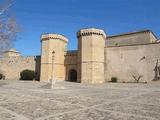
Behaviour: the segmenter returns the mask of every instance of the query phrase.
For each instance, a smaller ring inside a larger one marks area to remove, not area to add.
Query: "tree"
[[[35,77],[35,72],[32,70],[25,69],[27,70],[23,70],[20,74],[20,80],[31,80],[35,79],[36,75]]]
[[[140,82],[140,81],[143,77],[143,75],[139,73],[136,69],[132,69],[130,70],[129,71],[129,72],[134,80],[138,83]]]
[[[16,20],[11,14],[11,9],[13,5],[14,1],[15,0],[4,0],[3,3],[0,3],[0,56],[1,56],[3,52],[9,49],[13,46],[13,44],[16,39],[16,35],[19,31],[19,28],[17,24]]]
[[[139,83],[140,79],[144,76],[140,75],[132,75],[132,76],[137,83]]]

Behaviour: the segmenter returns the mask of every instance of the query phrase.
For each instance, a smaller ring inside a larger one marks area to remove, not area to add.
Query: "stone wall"
[[[69,81],[70,77],[69,79],[69,74],[71,70],[74,70],[78,72],[77,63],[77,50],[73,50],[75,51],[67,51],[66,55],[65,56],[65,72],[66,70],[65,76],[65,80]]]
[[[0,59],[0,71],[5,75],[5,79],[10,80],[19,80],[20,78],[20,72],[26,69],[33,70],[36,72],[36,79],[40,80],[39,79],[40,73],[40,56],[36,56],[22,57],[18,56],[20,57],[5,57]]]
[[[105,48],[105,77],[106,81],[110,81],[111,79],[111,77],[116,77],[120,80],[118,81],[135,81],[133,77],[134,76],[138,77],[141,76],[142,76],[141,80],[139,81],[144,82],[144,81],[151,82],[154,78],[155,80],[155,68],[157,63],[157,65],[158,66],[160,66],[160,52],[159,54],[160,48],[160,43],[156,43],[154,44],[147,44],[137,45],[127,46],[115,47],[111,47]]]

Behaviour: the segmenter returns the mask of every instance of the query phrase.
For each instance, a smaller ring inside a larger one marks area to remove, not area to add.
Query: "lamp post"
[[[55,51],[53,51],[52,54],[52,68],[51,81],[51,88],[53,88],[55,83],[56,83],[56,81],[54,77],[54,57]]]

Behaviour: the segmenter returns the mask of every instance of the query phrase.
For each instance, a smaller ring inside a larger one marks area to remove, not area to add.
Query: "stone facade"
[[[120,80],[118,81],[126,82],[130,82],[134,81],[134,76],[138,78],[139,77],[141,76],[141,81],[144,82],[149,82],[156,79],[155,76],[155,71],[156,63],[158,67],[159,65],[160,67],[160,54],[157,52],[160,51],[160,43],[156,43],[154,44],[149,44],[139,45],[129,46],[111,47],[105,48],[106,54],[107,54],[106,59],[106,68],[105,72],[106,76],[106,81],[110,80],[112,76],[113,77],[116,77]],[[158,65],[157,62],[157,60],[158,61]],[[160,76],[160,73],[158,73],[159,74]]]
[[[35,70],[37,74],[37,78],[40,78],[40,81],[46,82],[50,82],[51,80],[64,81],[64,80],[84,83],[89,84],[102,83],[110,81],[112,77],[117,77],[119,82],[133,82],[139,78],[141,82],[149,82],[160,79],[160,53],[159,55],[160,47],[160,43],[158,39],[151,30],[147,30],[123,34],[120,35],[108,36],[106,34],[103,30],[94,28],[87,29],[82,29],[77,32],[78,46],[78,50],[67,51],[67,46],[68,40],[65,36],[57,34],[46,34],[42,35],[41,40],[42,45],[41,54],[41,60],[39,56],[36,61],[33,57],[27,59],[20,56],[16,57],[6,57],[0,60],[0,65],[3,66],[1,71],[5,71],[6,75],[8,79],[14,79],[18,78],[19,72],[23,69],[30,69]],[[12,61],[16,61],[15,64],[10,65],[8,61]]]
[[[76,59],[78,59],[77,50],[72,50],[74,51],[67,51],[65,57],[65,80],[69,81],[73,81],[71,79],[70,72],[74,70],[77,71],[78,71],[78,66],[77,68],[78,64],[78,60]]]

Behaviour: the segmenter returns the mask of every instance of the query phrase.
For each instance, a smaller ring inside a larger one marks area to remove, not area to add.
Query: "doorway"
[[[73,69],[69,71],[69,75],[67,76],[69,76],[68,80],[71,82],[77,82],[77,71]]]

